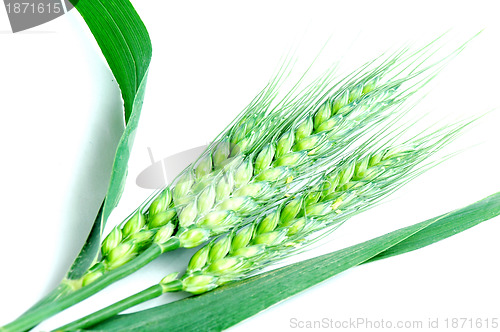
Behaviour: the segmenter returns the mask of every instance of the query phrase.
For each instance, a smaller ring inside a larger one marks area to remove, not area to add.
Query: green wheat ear
[[[98,276],[125,264],[152,245],[161,245],[173,238],[179,239],[179,246],[188,248],[197,246],[216,236],[239,226],[242,219],[259,214],[292,188],[299,190],[303,180],[317,171],[321,162],[332,162],[338,159],[342,151],[364,134],[364,130],[367,126],[383,122],[400,115],[398,107],[423,86],[435,73],[439,66],[420,69],[420,59],[432,50],[426,47],[414,53],[404,49],[381,60],[380,64],[369,63],[332,86],[332,71],[326,74],[292,97],[288,96],[272,109],[271,104],[283,75],[282,71],[227,130],[218,137],[198,160],[181,173],[174,183],[154,196],[135,212],[133,216],[117,227],[104,239],[101,249],[103,258],[89,270],[90,277],[84,276],[83,285],[94,282]],[[317,201],[319,195],[308,195],[307,203],[317,203],[308,209],[308,213],[320,213],[323,207]],[[125,257],[120,257],[113,252],[123,252]],[[341,179],[348,176],[346,172]]]

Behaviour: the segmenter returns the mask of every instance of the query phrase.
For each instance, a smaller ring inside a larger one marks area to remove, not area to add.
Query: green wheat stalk
[[[171,185],[151,196],[105,238],[101,246],[102,256],[80,280],[63,280],[56,293],[57,298],[43,301],[17,320],[3,327],[8,331],[29,327],[96,293],[112,283],[132,273],[164,253],[182,247],[188,248],[197,246],[214,237],[242,226],[249,218],[253,218],[270,209],[282,198],[300,191],[311,177],[327,164],[334,165],[351,144],[365,135],[365,129],[403,115],[407,110],[399,107],[433,78],[449,60],[464,48],[465,44],[446,57],[428,66],[423,66],[435,52],[434,41],[412,54],[407,47],[388,56],[382,56],[366,64],[332,85],[334,69],[330,70],[298,93],[298,83],[276,106],[272,106],[280,87],[287,75],[289,63],[285,63],[276,76],[228,128],[219,135],[198,160],[183,171]]]

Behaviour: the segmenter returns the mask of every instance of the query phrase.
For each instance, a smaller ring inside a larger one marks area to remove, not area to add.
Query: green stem
[[[176,279],[166,283],[163,282],[152,286],[140,292],[130,296],[122,300],[89,315],[58,328],[53,331],[73,331],[88,328],[118,314],[123,311],[136,305],[160,296],[164,293],[181,291],[184,288],[181,280]]]
[[[176,238],[172,238],[168,241],[161,245],[156,244],[151,246],[133,260],[117,269],[109,272],[105,274],[96,281],[52,302],[36,308],[27,314],[20,317],[14,321],[0,328],[0,332],[12,332],[25,331],[35,326],[44,320],[77,303],[91,296],[113,283],[127,276],[141,268],[165,252],[177,249],[179,246],[179,240]]]
[[[124,310],[151,299],[158,297],[163,294],[163,287],[159,283],[142,291],[124,299],[98,311],[54,330],[55,331],[73,331],[85,328],[94,325],[119,313]]]
[[[71,287],[66,283],[65,282],[61,282],[57,287],[38,302],[33,306],[25,312],[23,313],[21,317],[28,316],[31,312],[44,305],[55,301],[59,298],[63,297],[73,291]]]

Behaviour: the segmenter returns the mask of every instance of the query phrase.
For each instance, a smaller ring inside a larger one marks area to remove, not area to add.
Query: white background
[[[478,115],[500,106],[498,97],[500,70],[498,7],[496,1],[428,1],[410,2],[388,1],[319,1],[183,2],[142,0],[133,2],[150,32],[154,51],[142,116],[131,159],[128,180],[121,203],[110,218],[106,232],[151,193],[135,184],[135,177],[150,164],[147,148],[151,148],[157,159],[206,143],[216,136],[264,85],[287,51],[295,46],[299,73],[309,64],[330,36],[330,42],[316,64],[320,71],[343,55],[342,67],[348,71],[386,50],[411,42],[421,46],[451,28],[446,40],[451,47],[456,47],[483,28],[484,32],[434,80],[430,94],[416,111],[453,119],[467,115]],[[0,243],[0,326],[11,321],[53,288],[64,275],[82,245],[107,186],[107,176],[112,160],[113,147],[118,141],[122,125],[119,90],[94,40],[76,11],[28,31],[12,35],[4,8],[0,9],[0,110],[1,114],[0,151],[1,238]],[[456,236],[418,251],[353,269],[276,306],[234,327],[232,331],[271,330],[293,330],[289,320],[351,319],[366,318],[374,321],[423,320],[439,318],[443,328],[445,318],[500,318],[499,217]],[[485,118],[450,147],[451,151],[473,146],[458,156],[425,174],[391,197],[391,201],[353,219],[334,234],[330,246],[319,253],[359,242],[469,204],[500,190],[498,109]],[[37,330],[51,329],[157,282],[168,272],[181,269],[190,252],[180,251],[159,259],[134,275],[42,324]],[[182,295],[174,294],[143,304],[141,308],[170,301]]]

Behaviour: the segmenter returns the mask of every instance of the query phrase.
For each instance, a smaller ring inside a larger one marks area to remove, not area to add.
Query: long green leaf
[[[93,227],[85,244],[67,275],[66,279],[79,279],[93,262],[98,252],[103,228],[111,212],[119,202],[125,183],[127,172],[127,167],[141,111],[152,50],[151,42],[146,28],[131,3],[127,0],[82,0],[74,1],[75,7],[84,19],[95,38],[108,64],[120,87],[124,104],[124,117],[126,126],[116,150],[109,186],[101,208],[95,220]]]
[[[97,331],[161,331],[220,330],[228,328],[282,300],[287,298],[350,268],[361,264],[397,255],[421,248],[461,232],[491,218],[500,215],[500,192],[466,207],[390,233],[362,243],[325,255],[288,266],[239,282],[228,285],[202,295],[185,299],[154,308],[131,314],[117,316],[95,326],[88,330]],[[229,308],[233,308],[230,315],[227,314]]]
[[[144,96],[148,70],[152,54],[152,47],[147,29],[132,5],[128,0],[71,0],[85,21],[96,40],[120,88],[124,104],[124,118],[125,128],[117,147],[107,192],[104,198],[86,242],[66,275],[66,280],[77,280],[85,273],[97,256],[100,246],[100,242],[103,228],[111,212],[118,203],[123,190],[127,173],[127,166],[136,131],[140,116]],[[19,318],[18,321],[44,304],[55,302],[63,296],[73,291],[67,282],[63,282],[55,289]]]

